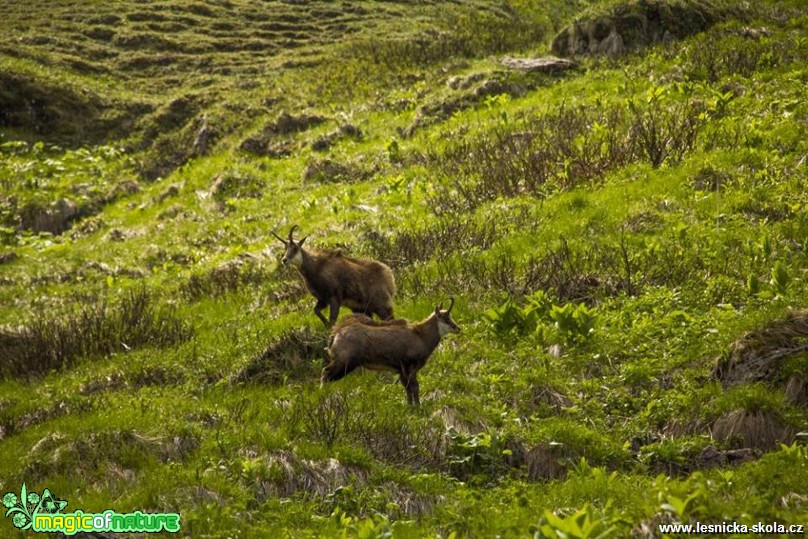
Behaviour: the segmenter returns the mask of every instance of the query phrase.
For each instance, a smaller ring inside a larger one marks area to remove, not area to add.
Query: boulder
[[[614,57],[649,46],[684,38],[705,30],[724,18],[725,14],[709,2],[702,0],[632,0],[615,5],[605,11],[591,11],[562,30],[553,40],[551,50],[556,56],[571,57],[582,55],[602,55]]]

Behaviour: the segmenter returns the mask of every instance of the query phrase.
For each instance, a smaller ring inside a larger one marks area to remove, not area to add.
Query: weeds
[[[543,198],[554,192],[598,182],[608,172],[642,160],[657,168],[666,162],[675,163],[696,148],[698,137],[708,118],[706,105],[695,99],[682,99],[666,87],[654,87],[644,100],[629,99],[621,105],[584,106],[564,105],[544,113],[510,122],[471,138],[465,136],[441,152],[430,150],[426,158],[449,182],[440,185],[428,201],[435,215],[450,214],[474,209],[487,201],[522,195]]]
[[[805,55],[806,41],[788,37],[784,39],[771,39],[772,32],[766,28],[753,28],[734,23],[724,27],[718,32],[714,32],[700,36],[684,52],[684,68],[693,80],[703,80],[714,83],[730,76],[736,76],[745,79],[752,77],[759,71],[789,64],[799,59],[801,54]]]
[[[535,537],[564,537],[582,539],[596,537],[608,537],[618,534],[624,528],[624,524],[621,520],[611,516],[596,514],[590,504],[585,504],[582,508],[568,515],[559,515],[547,509],[537,524]]]
[[[184,282],[180,284],[179,292],[187,301],[196,301],[208,297],[219,297],[238,290],[245,286],[256,286],[266,282],[268,275],[265,269],[257,262],[251,258],[241,258],[226,262],[206,272],[193,274]]]
[[[118,306],[110,306],[104,298],[94,303],[75,305],[62,316],[49,315],[42,312],[38,313],[28,325],[5,334],[0,341],[0,362],[3,366],[3,378],[36,376],[51,370],[69,368],[80,358],[104,356],[113,353],[146,346],[160,347],[173,345],[190,339],[194,332],[192,327],[168,308],[155,306],[153,299],[144,287],[124,296]]]
[[[511,197],[523,194],[542,197],[557,189],[568,189],[574,186],[600,179],[606,171],[629,164],[633,156],[631,142],[625,129],[618,129],[625,121],[625,112],[616,107],[610,109],[563,105],[557,109],[537,116],[525,117],[473,139],[464,138],[448,147],[443,153],[430,152],[426,158],[440,171],[442,176],[453,179],[451,185],[441,187],[429,201],[433,211],[438,215],[475,208],[485,201],[494,200],[500,196]]]
[[[514,452],[508,448],[509,444],[496,433],[480,433],[473,435],[467,435],[450,428],[448,432],[449,442],[447,457],[450,473],[462,481],[467,481],[473,476],[481,476],[486,481],[491,481],[507,472],[510,467],[506,459]]]
[[[490,248],[501,235],[496,220],[477,225],[471,221],[446,218],[439,220],[436,225],[412,231],[402,231],[391,238],[376,234],[368,237],[369,250],[374,257],[384,261],[396,270],[440,256],[444,257],[460,251],[481,251]]]
[[[300,398],[295,402],[292,414],[292,432],[309,440],[321,443],[330,449],[337,444],[357,443],[377,459],[391,464],[407,466],[414,469],[443,470],[446,465],[446,439],[444,431],[438,423],[425,424],[391,407],[375,407],[360,399],[356,393],[348,394],[337,391],[309,399]]]

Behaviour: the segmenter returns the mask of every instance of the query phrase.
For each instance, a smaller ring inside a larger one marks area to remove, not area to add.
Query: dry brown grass
[[[713,373],[714,378],[720,380],[724,388],[739,384],[760,381],[772,384],[782,384],[790,400],[805,407],[808,400],[808,383],[803,375],[794,374],[785,381],[782,370],[785,360],[790,357],[808,352],[808,310],[795,310],[790,310],[784,318],[773,321],[756,330],[748,332],[732,344],[728,355],[718,361]]]
[[[736,409],[718,418],[714,423],[712,429],[712,437],[734,448],[752,448],[766,451],[778,448],[780,443],[788,444],[793,442],[795,433],[793,428],[783,422],[777,414],[769,411],[754,411],[743,409]]]

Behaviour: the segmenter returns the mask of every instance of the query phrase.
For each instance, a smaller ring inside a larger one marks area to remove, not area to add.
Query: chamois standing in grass
[[[420,322],[410,324],[403,320],[376,321],[359,316],[345,317],[332,331],[326,351],[331,361],[322,371],[321,383],[339,380],[360,366],[375,370],[389,370],[397,373],[407,395],[408,405],[420,405],[417,372],[423,367],[443,336],[449,333],[458,333],[462,331],[450,315],[455,300],[451,297],[449,308],[443,311],[441,303],[429,317]]]
[[[362,313],[370,316],[374,314],[384,320],[391,319],[393,315],[393,297],[395,293],[395,281],[391,269],[386,265],[378,261],[357,259],[343,255],[341,251],[320,251],[302,248],[308,236],[297,241],[293,240],[294,224],[289,233],[288,240],[284,240],[274,232],[271,233],[286,246],[286,250],[281,262],[285,265],[291,264],[297,268],[304,280],[309,292],[317,299],[314,309],[315,313],[327,327],[335,324],[341,306],[349,307],[354,313]],[[327,320],[321,312],[326,306],[330,307],[330,316]]]

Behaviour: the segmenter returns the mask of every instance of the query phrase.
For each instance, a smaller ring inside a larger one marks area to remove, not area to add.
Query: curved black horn
[[[287,241],[282,238],[275,233],[275,231],[271,231],[272,235],[280,241],[285,244],[287,244]]]
[[[296,225],[293,225],[289,232],[289,240],[290,242],[294,240],[293,239],[292,237],[294,230],[299,226],[295,224]]]
[[[450,297],[450,302],[449,306],[447,310],[447,314],[450,313],[453,307],[454,303],[454,297]]]

